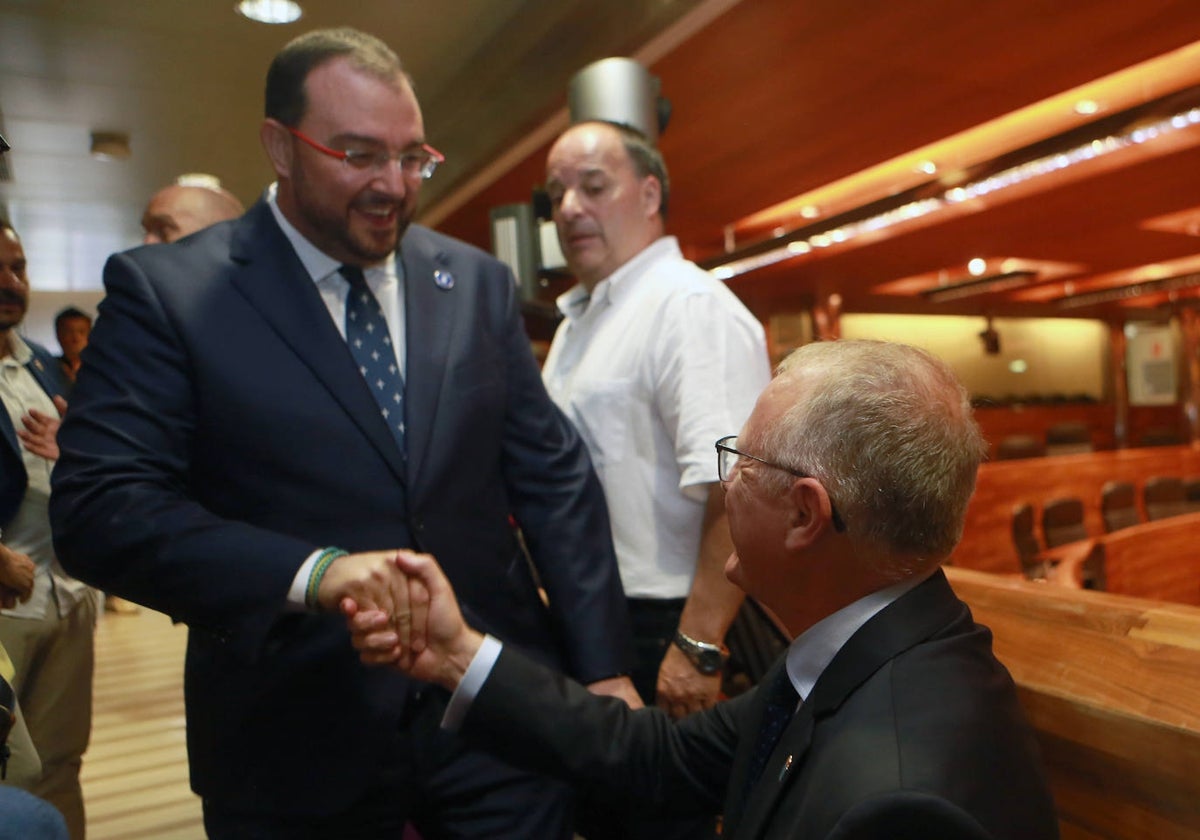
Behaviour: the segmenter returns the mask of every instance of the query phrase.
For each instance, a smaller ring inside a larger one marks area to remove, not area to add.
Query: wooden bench
[[[946,572],[957,593],[969,604],[977,621],[993,629],[996,653],[1014,676],[1022,702],[1036,730],[1059,814],[1063,839],[1171,840],[1200,837],[1200,609],[1084,590],[1073,590],[951,567]]]

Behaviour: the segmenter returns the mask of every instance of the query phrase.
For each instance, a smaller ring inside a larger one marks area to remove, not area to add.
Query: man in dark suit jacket
[[[926,838],[974,840],[1039,840],[1058,836],[1056,818],[1030,729],[1020,710],[1011,678],[992,653],[990,632],[975,623],[938,568],[957,542],[984,448],[965,393],[945,364],[914,348],[875,342],[840,341],[807,345],[788,357],[740,433],[717,444],[735,552],[726,565],[727,576],[773,611],[795,640],[757,689],[674,724],[656,708],[638,711],[587,694],[580,687],[464,625],[449,585],[430,557],[403,555],[396,563],[413,578],[406,615],[420,631],[403,647],[382,612],[343,603],[366,662],[397,662],[416,676],[455,689],[450,720],[471,741],[509,759],[601,789],[616,803],[629,801],[660,814],[723,812],[728,838]]]
[[[394,53],[377,39],[349,29],[301,35],[275,58],[268,75],[263,141],[279,180],[245,216],[183,239],[114,256],[105,270],[107,291],[63,432],[51,512],[63,563],[85,580],[171,615],[191,628],[185,678],[192,785],[203,799],[210,837],[394,837],[408,816],[429,836],[569,837],[566,788],[465,749],[437,727],[445,695],[359,664],[339,616],[318,614],[348,593],[385,607],[404,581],[389,562],[398,546],[436,551],[480,626],[599,690],[633,694],[627,678],[629,635],[601,492],[578,437],[547,397],[521,323],[512,274],[487,254],[420,227],[408,227],[419,187],[441,157],[426,144],[419,106]],[[375,344],[376,359],[359,357],[344,337]],[[525,533],[537,572],[521,553],[510,515]]]

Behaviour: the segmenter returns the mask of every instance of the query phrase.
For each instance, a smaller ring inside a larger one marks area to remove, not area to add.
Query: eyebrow
[[[386,148],[388,144],[383,140],[377,137],[362,135],[351,133],[344,133],[333,136],[329,143],[338,144],[344,144],[353,143],[376,146],[382,148]],[[410,150],[419,149],[426,144],[426,140],[422,139],[415,139],[407,145],[401,148],[401,150]]]

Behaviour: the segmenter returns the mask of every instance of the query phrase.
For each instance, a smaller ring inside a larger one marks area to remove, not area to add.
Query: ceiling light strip
[[[789,241],[787,245],[749,256],[728,261],[710,269],[712,275],[724,280],[799,256],[809,250],[787,246],[803,243],[811,250],[847,242],[865,234],[881,231],[1000,191],[1070,167],[1169,136],[1178,132],[1200,125],[1200,106],[1119,134],[1096,139],[1067,150],[1046,155],[1009,168],[964,186],[952,188],[938,196],[913,201],[872,216]]]

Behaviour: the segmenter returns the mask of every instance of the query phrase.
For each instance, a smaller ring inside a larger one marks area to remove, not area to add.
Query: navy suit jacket
[[[50,513],[61,563],[77,577],[170,615],[191,627],[185,678],[192,785],[229,808],[286,813],[331,812],[354,801],[403,747],[400,726],[411,684],[399,674],[360,666],[339,616],[285,613],[285,595],[300,564],[316,548],[332,545],[355,551],[411,546],[438,556],[475,622],[585,682],[627,670],[630,634],[601,490],[577,434],[546,395],[521,322],[515,287],[507,268],[480,250],[413,225],[399,248],[405,271],[407,466],[314,285],[262,201],[239,220],[215,226],[171,246],[151,246],[112,256],[105,270],[106,293],[61,437]],[[510,513],[523,529],[536,564],[536,577],[515,539]],[[435,270],[450,273],[449,289],[434,283]],[[550,597],[549,610],[538,597],[539,582]]]
[[[26,490],[28,479],[21,452],[21,445],[7,410],[0,410],[0,530],[10,522],[20,505]],[[26,340],[33,353],[33,359],[25,366],[48,395],[65,397],[69,386],[59,363],[53,355],[36,343]]]
[[[612,800],[665,816],[724,812],[726,837],[861,840],[1047,840],[1058,836],[1057,821],[1032,732],[1019,708],[1012,679],[991,652],[991,632],[976,624],[940,571],[873,617],[838,652],[786,729],[747,800],[741,797],[765,702],[756,689],[675,724],[656,708],[631,713],[621,702],[595,696],[506,647],[463,720],[463,735],[506,759],[589,786]],[[785,662],[781,657],[759,685],[769,685]]]

